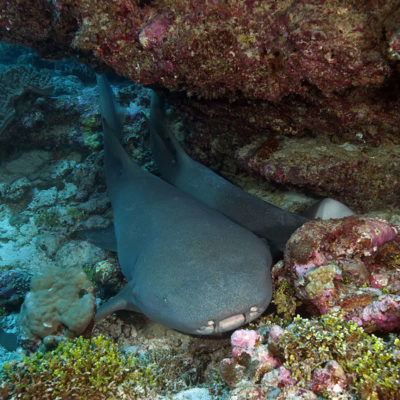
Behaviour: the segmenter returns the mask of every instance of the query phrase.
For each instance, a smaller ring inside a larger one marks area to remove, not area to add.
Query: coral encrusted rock
[[[275,265],[272,272],[274,279],[275,289],[279,287],[284,277],[288,279],[295,290],[296,294],[314,315],[324,314],[338,308],[343,312],[346,320],[352,320],[368,332],[379,331],[386,332],[400,330],[400,276],[399,272],[400,240],[397,227],[381,219],[361,217],[348,217],[341,219],[321,220],[319,219],[306,223],[293,234],[287,243],[284,254],[284,261]]]
[[[394,335],[384,340],[366,332],[353,321],[344,321],[341,313],[331,313],[316,318],[308,319],[297,316],[287,325],[273,325],[269,322],[259,321],[258,330],[236,330],[231,337],[232,357],[223,359],[220,364],[221,377],[233,388],[229,395],[228,400],[271,399],[304,399],[315,400],[320,398],[333,399],[372,399],[387,400],[398,399],[400,394],[398,379],[400,372],[400,362],[398,355],[400,340]]]

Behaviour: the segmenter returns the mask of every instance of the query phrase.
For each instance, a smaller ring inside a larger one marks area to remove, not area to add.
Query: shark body
[[[161,173],[162,179],[145,171],[129,158],[119,141],[121,126],[112,92],[105,76],[97,76],[104,135],[104,164],[107,186],[114,214],[114,226],[102,233],[88,232],[87,238],[107,249],[117,251],[122,271],[128,282],[125,288],[101,307],[96,316],[97,321],[119,308],[141,312],[155,321],[185,333],[207,335],[232,330],[258,317],[269,305],[272,295],[270,272],[272,258],[269,243],[275,252],[281,251],[292,233],[311,218],[318,217],[327,218],[340,217],[353,212],[334,199],[326,199],[309,210],[307,217],[291,213],[252,196],[188,156],[168,129],[163,100],[154,92],[152,97],[150,122],[151,144],[153,155]]]
[[[99,76],[98,81],[104,136],[104,166],[107,186],[114,214],[114,227],[117,252],[122,271],[128,282],[125,288],[101,307],[96,317],[96,321],[119,309],[127,309],[141,312],[154,321],[186,333],[203,335],[224,332],[234,329],[258,317],[267,307],[271,299],[272,289],[270,277],[271,255],[267,243],[247,229],[156,176],[145,171],[129,158],[118,140],[120,125],[112,98],[113,94],[104,76]]]

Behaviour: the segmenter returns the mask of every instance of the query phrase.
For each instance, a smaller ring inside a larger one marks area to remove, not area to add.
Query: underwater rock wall
[[[346,189],[350,186],[366,188],[370,180],[380,180],[380,175],[373,174],[376,166],[370,155],[373,148],[398,143],[400,120],[400,45],[400,9],[397,1],[374,0],[363,2],[329,0],[325,1],[205,1],[179,0],[147,1],[57,0],[50,2],[38,0],[8,2],[1,0],[0,40],[34,46],[42,56],[53,58],[73,54],[94,68],[106,64],[122,75],[142,84],[162,87],[171,91],[169,98],[186,116],[186,125],[191,132],[188,143],[192,156],[217,168],[223,157],[237,162],[236,152],[268,133],[291,142],[291,147],[297,147],[296,139],[305,136],[319,139],[318,145],[325,145],[336,161],[334,167],[342,177],[350,167],[353,173],[351,186],[331,176],[325,157],[319,156],[317,169],[296,167],[294,171],[284,171],[279,178],[266,167],[262,173],[250,162],[245,165],[268,179],[323,196],[330,194],[361,211],[375,209],[377,204],[400,206],[397,193],[388,200],[386,194],[392,190],[387,182],[366,191],[357,189],[356,198]],[[363,169],[348,164],[332,145],[351,144],[363,155]],[[396,176],[400,165],[378,164],[379,170],[389,170],[389,182]],[[264,152],[259,161],[280,169],[280,162]],[[302,178],[300,183],[291,177],[300,171]],[[292,153],[287,152],[282,157],[286,162]],[[314,160],[305,156],[305,164]]]
[[[343,202],[359,212],[365,212],[382,209],[388,207],[400,207],[400,144],[387,143],[376,146],[367,145],[363,143],[333,143],[322,138],[280,138],[272,136],[256,139],[251,143],[243,146],[236,153],[235,158],[243,165],[269,180],[278,184],[323,196],[333,197]]]
[[[166,0],[156,2],[87,0],[76,2],[70,0],[42,1],[30,1],[2,2],[0,39],[26,44],[37,48],[42,55],[54,56],[54,51],[81,53],[85,51],[111,66],[120,74],[142,84],[159,84],[171,90],[182,90],[202,98],[256,99],[274,101],[292,94],[306,95],[312,86],[326,95],[352,88],[381,85],[391,74],[389,60],[398,58],[394,39],[399,13],[396,1],[371,1],[360,4],[351,1],[339,2],[332,0],[323,2],[306,0],[295,2],[279,1],[240,1],[228,2],[216,1]],[[44,40],[51,44],[43,48]]]

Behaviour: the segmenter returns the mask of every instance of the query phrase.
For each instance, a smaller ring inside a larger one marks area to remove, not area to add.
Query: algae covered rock
[[[3,71],[0,71],[0,136],[5,133],[7,128],[21,116],[23,111],[30,108],[33,103],[37,98],[50,95],[53,89],[50,74],[38,71],[32,67],[22,66],[13,66]]]
[[[340,309],[344,314],[346,320],[352,320],[369,332],[379,331],[386,332],[397,331],[400,327],[400,277],[398,271],[400,249],[398,227],[378,218],[354,217],[339,219],[322,220],[318,219],[305,224],[292,235],[285,248],[284,263],[280,262],[273,267],[272,273],[275,283],[275,289],[279,288],[286,277],[294,289],[296,297],[302,301],[313,315],[325,314],[335,309]]]

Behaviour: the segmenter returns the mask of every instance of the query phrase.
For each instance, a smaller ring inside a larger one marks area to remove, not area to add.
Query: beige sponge
[[[96,300],[93,286],[84,271],[80,268],[74,267],[62,268],[54,266],[45,268],[32,278],[31,286],[31,290],[27,295],[21,308],[19,318],[19,322],[22,336],[26,338],[44,337],[52,334],[63,333],[67,336],[77,336],[85,331],[89,324],[93,319],[96,309]]]

